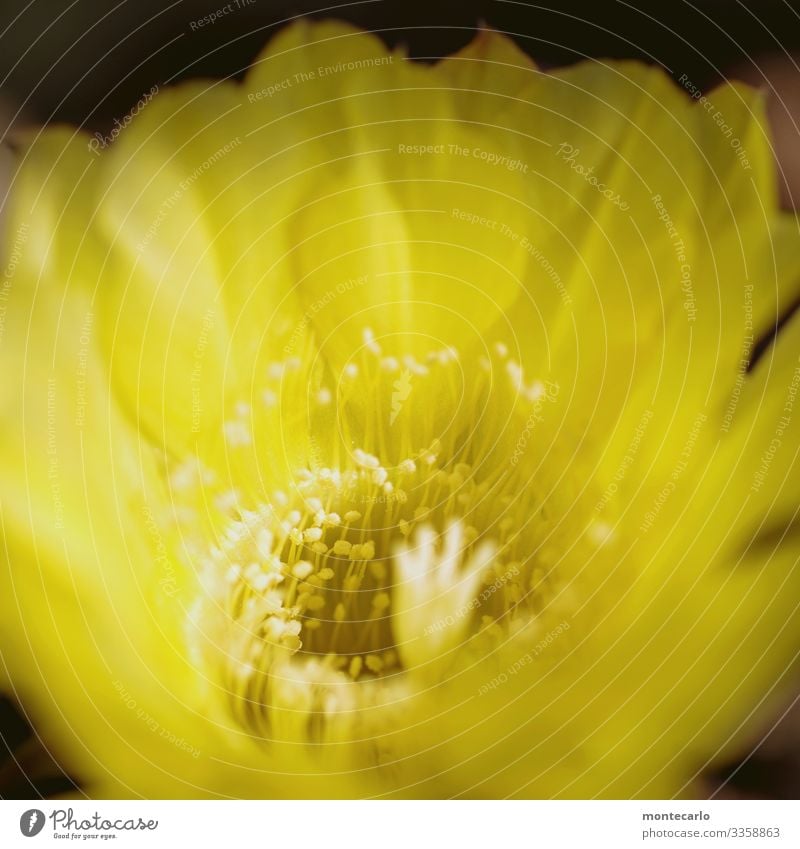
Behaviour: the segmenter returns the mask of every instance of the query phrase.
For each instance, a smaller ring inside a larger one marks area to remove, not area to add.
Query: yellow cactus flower
[[[544,74],[507,39],[484,30],[460,53],[429,67],[388,50],[377,38],[339,24],[302,22],[281,31],[241,82],[191,82],[155,93],[107,145],[71,128],[50,127],[20,140],[7,217],[1,330],[2,688],[19,700],[58,761],[95,797],[692,797],[702,771],[736,754],[790,686],[800,639],[797,515],[800,321],[795,317],[757,351],[800,290],[798,220],[779,212],[762,96],[744,86],[722,85],[698,103],[660,70],[632,62],[586,63]]]

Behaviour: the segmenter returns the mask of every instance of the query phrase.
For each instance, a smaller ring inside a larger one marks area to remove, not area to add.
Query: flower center
[[[408,357],[403,364],[384,355],[368,330],[359,359],[344,366],[337,386],[338,439],[327,451],[329,465],[312,455],[307,466],[297,470],[290,488],[269,493],[248,509],[239,508],[203,562],[204,596],[197,614],[241,723],[253,732],[274,739],[276,707],[301,704],[313,715],[327,716],[387,698],[387,685],[400,684],[408,670],[438,669],[464,651],[507,639],[556,606],[569,577],[558,565],[560,553],[551,543],[549,478],[537,470],[536,429],[557,397],[557,387],[539,381],[528,384],[501,344],[464,382],[458,352],[434,351],[423,364]],[[276,384],[264,391],[271,402],[282,391],[287,363],[272,370]],[[228,423],[230,452],[249,443],[245,433]],[[315,388],[315,403],[329,406],[333,392]]]

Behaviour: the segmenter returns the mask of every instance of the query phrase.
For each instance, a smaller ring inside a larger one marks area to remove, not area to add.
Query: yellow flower
[[[778,212],[762,98],[745,87],[724,85],[697,104],[659,70],[628,62],[591,63],[544,75],[506,39],[484,31],[463,52],[428,68],[343,25],[300,23],[277,36],[242,82],[191,83],[157,93],[104,149],[73,129],[49,128],[22,141],[10,200],[2,316],[2,685],[20,701],[59,759],[93,796],[313,796],[665,797],[696,794],[699,773],[735,754],[789,685],[800,635],[797,513],[800,322],[790,320],[749,370],[755,347],[798,293],[798,222]]]

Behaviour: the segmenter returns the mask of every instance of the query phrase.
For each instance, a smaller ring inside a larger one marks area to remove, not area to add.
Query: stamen
[[[546,516],[547,488],[532,474],[538,451],[529,448],[530,463],[511,461],[519,434],[548,415],[540,408],[549,401],[542,378],[530,379],[500,341],[493,348],[502,365],[487,361],[465,381],[459,352],[448,346],[422,357],[385,355],[371,330],[365,329],[360,354],[343,368],[334,391],[310,381],[312,353],[270,363],[257,407],[238,402],[223,429],[227,452],[253,451],[257,417],[285,404],[286,393],[310,391],[316,416],[336,416],[337,440],[324,441],[311,467],[297,468],[291,487],[266,493],[215,490],[215,500],[220,513],[217,536],[207,547],[201,573],[207,594],[192,611],[189,630],[230,693],[235,716],[254,733],[276,738],[295,733],[294,721],[277,715],[287,706],[313,724],[320,740],[351,720],[338,713],[378,701],[377,681],[402,683],[411,670],[440,670],[441,664],[456,663],[461,647],[478,640],[501,642],[558,605],[564,580],[556,567],[559,553],[546,543],[553,530]],[[182,468],[172,478],[187,499],[212,480],[201,480],[202,470]],[[598,522],[578,538],[591,554],[614,538],[609,526]],[[353,416],[346,405],[357,395],[369,398],[375,414]],[[399,400],[397,373],[401,368],[405,389]]]

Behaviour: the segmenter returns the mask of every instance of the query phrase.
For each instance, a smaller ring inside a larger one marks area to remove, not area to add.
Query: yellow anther
[[[370,671],[377,674],[383,669],[384,665],[383,658],[375,654],[368,654],[365,659],[365,665]]]
[[[305,530],[303,536],[304,541],[308,543],[312,543],[320,541],[323,535],[322,529],[318,527],[313,527]]]
[[[363,665],[363,658],[359,655],[352,657],[349,666],[349,674],[352,679],[357,679],[362,669]]]
[[[390,606],[390,596],[385,592],[380,592],[375,595],[372,602],[373,608],[378,611],[384,610]]]
[[[301,580],[306,578],[312,574],[314,568],[312,564],[306,561],[298,561],[292,569],[293,576]]]

